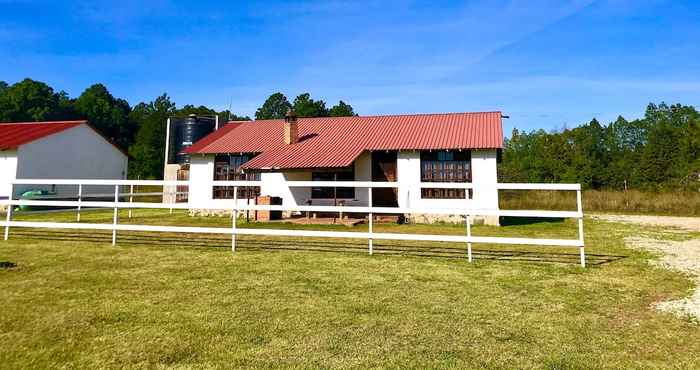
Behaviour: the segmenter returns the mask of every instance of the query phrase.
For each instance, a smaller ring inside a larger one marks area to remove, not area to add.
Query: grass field
[[[696,367],[700,360],[700,327],[693,320],[660,312],[649,306],[655,302],[687,296],[693,285],[686,276],[649,266],[650,253],[624,248],[623,236],[652,234],[656,238],[687,238],[691,235],[585,220],[589,269],[577,267],[577,249],[475,245],[475,263],[466,262],[464,244],[376,242],[377,254],[368,257],[364,240],[307,239],[240,237],[239,250],[233,255],[228,237],[120,233],[117,247],[110,246],[110,233],[12,229],[10,241],[0,243],[0,291],[4,299],[0,316],[0,368],[373,368],[601,368]],[[574,221],[474,227],[474,235],[503,235],[576,237]],[[228,225],[228,218],[190,218],[179,212],[173,216],[153,211],[138,211],[130,222],[177,225]],[[376,225],[376,231],[458,234],[464,232],[463,225]],[[111,222],[111,212],[84,212],[83,222]],[[48,219],[69,221],[73,214],[18,215],[16,219]]]
[[[670,192],[644,192],[636,190],[623,191],[585,190],[582,195],[583,209],[587,212],[598,212],[632,214],[643,214],[685,216],[700,216],[700,192],[680,191]],[[499,193],[500,209],[521,209],[576,210],[576,196],[573,192],[537,191],[501,191]]]

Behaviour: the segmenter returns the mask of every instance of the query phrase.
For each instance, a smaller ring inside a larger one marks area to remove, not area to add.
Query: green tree
[[[644,123],[648,128],[648,138],[641,155],[640,174],[649,181],[649,186],[660,188],[669,187],[673,188],[679,186],[688,175],[696,170],[695,165],[700,154],[700,148],[697,144],[697,126],[700,119],[700,115],[694,107],[689,106],[675,105],[669,106],[664,103],[657,105],[649,104],[645,113]]]
[[[282,93],[278,92],[271,95],[255,113],[255,120],[275,119],[279,119],[283,118],[287,112],[292,106],[287,99]]]
[[[251,121],[250,117],[246,116],[239,116],[233,113],[228,110],[217,112],[213,109],[203,106],[186,105],[176,111],[176,115],[181,116],[186,116],[192,114],[199,116],[218,116],[220,124],[230,121]]]
[[[619,115],[616,121],[609,124],[605,129],[604,149],[609,159],[605,174],[606,178],[605,183],[605,187],[615,189],[624,189],[625,186],[638,188],[643,186],[645,179],[639,174],[640,154],[647,141],[647,131],[645,121],[641,120],[628,121]]]
[[[252,119],[248,116],[240,116],[233,113],[228,110],[224,110],[219,113],[220,119],[224,121],[222,122],[235,121],[249,121]]]
[[[165,153],[164,152],[165,148],[166,124],[169,117],[175,114],[176,110],[175,104],[171,101],[167,94],[163,94],[150,103],[141,103],[135,106],[130,115],[130,119],[138,124],[139,128],[134,145],[130,149],[130,154],[135,159],[130,162],[130,175],[133,179],[139,177],[143,179],[161,179],[163,174]]]
[[[177,109],[176,114],[180,116],[185,116],[193,114],[200,116],[212,116],[218,113],[214,110],[203,105],[198,106],[190,105],[188,104],[179,109]]]
[[[337,117],[354,116],[356,115],[351,105],[347,104],[341,100],[338,104],[334,106],[328,111],[328,115],[332,117]]]
[[[667,123],[662,123],[651,128],[647,145],[643,149],[641,153],[640,173],[643,177],[645,183],[650,186],[659,187],[664,183],[679,176],[675,169],[674,161],[678,159],[680,152],[678,145],[679,137],[677,132]]]
[[[138,127],[136,123],[128,118],[131,110],[129,104],[125,100],[115,98],[103,84],[94,84],[86,89],[74,102],[74,107],[79,116],[88,120],[91,125],[116,144],[124,148],[128,148],[132,144]]]
[[[527,133],[522,133],[516,128],[514,128],[511,133],[511,138],[504,138],[504,143],[501,155],[502,160],[498,172],[499,182],[524,182],[526,173],[521,159],[525,152],[523,137],[527,137]]]
[[[328,111],[325,104],[324,100],[315,100],[311,98],[309,93],[304,93],[297,96],[294,100],[293,107],[298,117],[323,117],[328,115]]]
[[[568,152],[571,153],[571,161],[566,173],[566,180],[580,182],[582,186],[596,188],[603,186],[604,168],[606,161],[603,149],[603,128],[595,118],[592,121],[585,125],[580,126],[572,130],[566,130],[565,133],[570,140],[571,146]]]
[[[0,97],[0,121],[8,122],[29,121],[38,121],[57,120],[74,119],[76,114],[72,111],[70,102],[65,92],[55,93],[53,89],[45,83],[36,81],[29,79],[25,79],[8,87],[6,84]]]
[[[662,190],[684,188],[697,189],[700,185],[700,114],[693,106],[661,104],[648,105],[643,119],[628,121],[621,117],[606,126],[602,125],[595,119],[587,124],[571,129],[548,133],[541,130],[525,133],[514,130],[510,138],[505,140],[499,174],[502,181],[552,182],[578,182],[588,188],[623,189],[626,183],[629,188]]]

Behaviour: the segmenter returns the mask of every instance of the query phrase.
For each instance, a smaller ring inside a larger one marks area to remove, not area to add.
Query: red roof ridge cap
[[[365,115],[356,116],[334,117],[316,117],[319,118],[351,118],[353,117],[360,118],[367,117],[365,118],[380,117],[400,117],[423,116],[441,116],[448,115],[483,114],[487,114],[502,113],[502,111],[476,111],[472,112],[450,112],[428,113],[415,113],[393,114]]]
[[[411,117],[434,116],[461,115],[491,114],[502,114],[502,111],[475,111],[473,112],[451,112],[429,113],[398,114],[361,115],[355,116],[342,116],[334,117],[330,116],[320,117],[299,117],[299,120],[337,119],[366,118],[391,117]],[[282,121],[285,119],[281,118],[277,119],[249,120],[235,121],[228,121],[227,124],[236,123],[253,123],[276,122]]]
[[[46,121],[24,122],[0,122],[0,125],[17,125],[44,124],[77,124],[88,123],[88,120],[68,120],[64,121]]]

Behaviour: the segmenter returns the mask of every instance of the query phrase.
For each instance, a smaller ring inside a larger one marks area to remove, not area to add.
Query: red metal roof
[[[41,122],[2,123],[0,123],[0,150],[6,150],[15,149],[20,146],[51,135],[55,134],[82,124],[88,123],[82,119],[81,121],[63,121]]]
[[[332,167],[344,167],[350,165],[364,150],[430,150],[453,149],[496,149],[502,147],[503,139],[501,112],[481,112],[477,113],[460,113],[309,118],[299,118],[298,123],[300,142],[288,146],[284,142],[283,120],[238,121],[230,123],[199,141],[184,152],[195,154],[236,153],[261,153],[242,166],[249,169],[278,169]]]

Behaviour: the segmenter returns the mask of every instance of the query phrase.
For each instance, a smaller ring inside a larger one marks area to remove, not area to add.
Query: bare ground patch
[[[691,276],[696,283],[696,287],[691,296],[682,299],[655,303],[655,307],[661,310],[678,314],[684,316],[690,316],[700,321],[700,239],[679,240],[661,240],[653,238],[636,236],[625,238],[625,243],[630,247],[661,253],[662,258],[654,262],[662,267],[682,272]],[[593,214],[591,218],[605,221],[638,224],[648,226],[656,226],[664,228],[666,232],[675,233],[700,232],[700,217],[651,216],[644,215]]]
[[[696,283],[696,287],[691,296],[681,299],[656,303],[654,306],[661,310],[678,314],[685,316],[688,315],[700,320],[700,289],[697,288],[700,286],[700,239],[694,239],[683,241],[660,240],[640,237],[630,237],[624,239],[628,246],[662,253],[663,255],[660,260],[654,262],[665,268],[676,270],[691,275]]]

